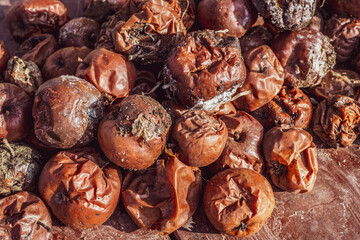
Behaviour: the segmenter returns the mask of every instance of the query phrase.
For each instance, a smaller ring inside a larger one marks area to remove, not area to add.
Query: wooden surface
[[[347,149],[330,149],[317,140],[319,167],[318,179],[312,192],[304,194],[293,194],[281,191],[274,186],[276,204],[273,214],[261,230],[248,239],[269,239],[273,240],[296,239],[360,239],[360,145],[356,144]],[[111,218],[103,226],[83,231],[77,231],[63,225],[54,218],[53,234],[55,239],[82,239],[86,240],[95,239],[172,239],[192,240],[203,239],[215,240],[238,239],[218,233],[211,225],[207,219],[201,205],[195,214],[184,227],[167,237],[159,237],[158,232],[138,229],[124,210],[121,203]],[[18,46],[12,39],[7,28],[6,13],[13,0],[0,0],[0,40],[4,40],[12,53]],[[71,17],[80,16],[82,11],[82,0],[63,0],[69,9]]]

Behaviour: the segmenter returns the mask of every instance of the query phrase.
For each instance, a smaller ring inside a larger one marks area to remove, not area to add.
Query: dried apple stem
[[[3,140],[4,145],[7,147],[10,152],[12,157],[15,157],[15,153],[13,149],[10,145],[7,139],[5,137]]]

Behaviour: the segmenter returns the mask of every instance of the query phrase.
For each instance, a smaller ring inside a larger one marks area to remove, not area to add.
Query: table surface
[[[310,193],[302,194],[293,194],[282,191],[274,187],[275,197],[275,207],[272,215],[260,231],[247,239],[251,240],[260,239],[282,240],[287,239],[360,239],[360,145],[356,143],[347,149],[330,149],[316,139],[318,150],[319,171],[315,187]],[[55,240],[64,239],[95,239],[167,239],[190,240],[207,239],[216,240],[239,239],[218,233],[207,219],[201,205],[186,225],[169,236],[160,237],[157,232],[139,229],[131,220],[125,211],[123,205],[119,204],[118,208],[109,220],[103,225],[95,228],[82,231],[78,231],[62,225],[58,220],[54,218],[53,236]],[[0,0],[0,39],[6,42],[10,52],[14,52],[18,46],[9,33],[6,21],[6,14],[11,4],[15,2],[14,0]],[[81,16],[83,0],[62,0],[69,9],[71,17]]]

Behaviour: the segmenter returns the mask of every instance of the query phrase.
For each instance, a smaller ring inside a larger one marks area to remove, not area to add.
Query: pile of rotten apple
[[[65,224],[76,229],[90,228],[105,223],[121,201],[132,220],[140,227],[159,230],[160,234],[169,234],[185,224],[195,211],[200,200],[211,223],[221,232],[238,236],[248,236],[260,230],[271,214],[275,204],[272,186],[260,173],[266,173],[277,187],[293,193],[304,193],[312,190],[318,171],[316,148],[310,130],[331,147],[350,146],[360,133],[360,77],[360,67],[360,5],[354,0],[329,0],[325,3],[314,0],[287,1],[265,0],[203,0],[197,3],[191,0],[129,0],[85,1],[84,17],[70,20],[65,6],[59,0],[25,0],[16,2],[8,12],[7,18],[11,35],[21,44],[13,56],[9,56],[4,43],[0,43],[0,107],[1,166],[0,171],[0,239],[51,239],[51,218],[48,209]],[[204,190],[202,172],[211,173]]]

